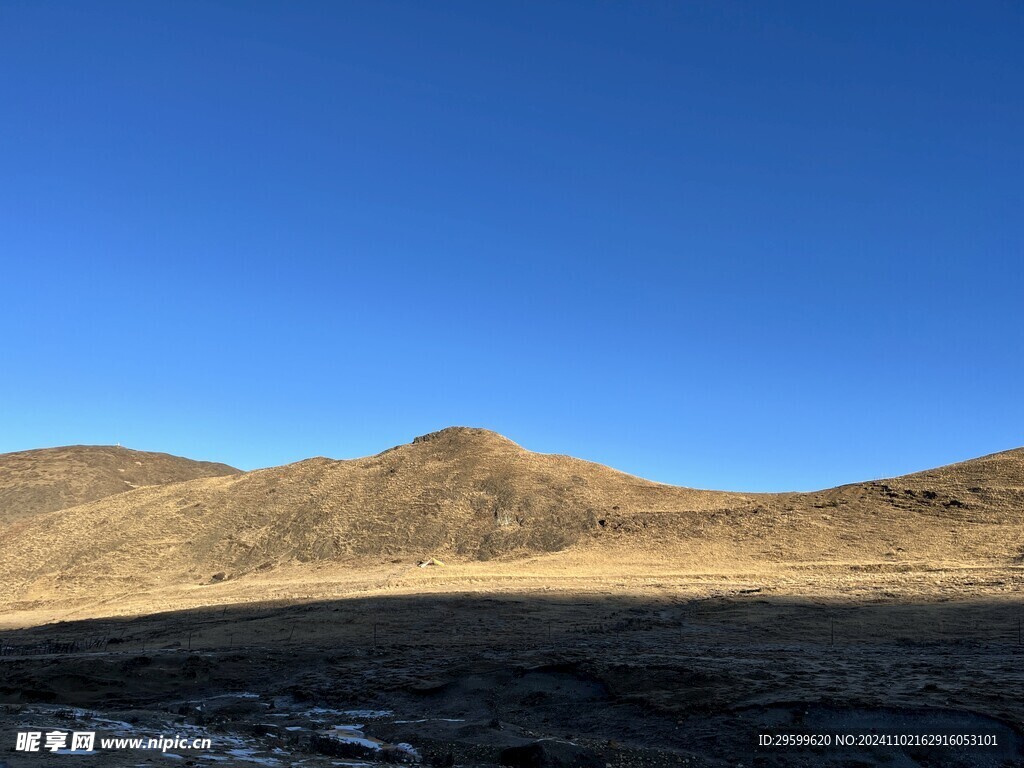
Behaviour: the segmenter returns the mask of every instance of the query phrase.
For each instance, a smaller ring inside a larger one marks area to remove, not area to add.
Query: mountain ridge
[[[769,569],[851,563],[900,568],[926,563],[1016,563],[1023,554],[1024,450],[1014,449],[901,477],[852,484],[810,493],[745,493],[701,490],[660,484],[570,456],[533,453],[496,433],[473,428],[448,428],[367,457],[343,460],[318,457],[277,467],[140,488],[20,521],[0,542],[0,605],[120,589],[150,589],[246,578],[284,567],[354,569],[437,556],[451,562],[509,562],[573,550],[618,561],[675,560],[685,569]]]
[[[13,523],[27,517],[57,511],[142,487],[167,484],[190,479],[238,473],[237,469],[221,463],[195,460],[160,452],[140,451],[118,446],[96,445],[71,445],[36,449],[0,454],[0,526]]]

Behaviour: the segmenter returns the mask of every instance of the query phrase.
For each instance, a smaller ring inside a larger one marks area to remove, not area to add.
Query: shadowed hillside
[[[772,572],[780,567],[860,569],[866,571],[1014,565],[1024,549],[1021,524],[1024,505],[1024,451],[1013,451],[888,481],[867,482],[814,493],[746,494],[696,490],[657,484],[571,457],[531,453],[502,436],[481,429],[449,428],[371,457],[347,461],[316,458],[281,467],[134,490],[24,522],[0,543],[0,601],[23,608],[41,600],[98,594],[123,594],[177,585],[187,589],[249,577],[268,578],[282,568],[308,574],[391,565],[405,567],[431,555],[456,563],[499,561],[509,565],[524,558],[570,553],[608,575],[635,563],[667,562],[682,570],[725,573]]]
[[[70,446],[0,454],[0,526],[40,514],[59,510],[125,492],[139,487],[163,485],[198,478],[234,474],[239,471],[224,464],[196,461],[167,454],[138,451],[112,446]]]

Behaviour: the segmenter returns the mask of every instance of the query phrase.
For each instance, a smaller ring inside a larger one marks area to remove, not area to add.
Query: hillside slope
[[[111,446],[70,446],[0,454],[0,526],[37,515],[63,509],[146,486],[156,486],[199,478],[236,474],[238,470],[223,464],[197,461],[161,453],[146,452]]]
[[[321,561],[349,563],[430,556],[485,559],[506,555],[557,551],[585,539],[610,514],[687,510],[692,514],[746,502],[748,496],[680,488],[654,483],[570,457],[531,453],[493,432],[453,427],[370,457],[345,462],[319,458],[249,473],[139,489],[24,522],[0,542],[0,589],[6,597],[82,587],[98,579],[108,584],[202,583],[223,572],[228,578],[286,563]]]
[[[893,480],[863,483],[807,494],[747,494],[693,490],[654,483],[571,457],[531,453],[492,431],[452,427],[367,458],[345,461],[317,458],[281,467],[131,491],[19,523],[0,542],[0,603],[11,605],[98,592],[113,594],[174,585],[200,585],[299,564],[348,568],[392,562],[408,564],[429,556],[465,561],[517,558],[571,549],[588,552],[608,563],[668,560],[693,571],[767,569],[778,566],[887,568],[982,564],[1013,565],[1024,550],[1024,451],[1017,450]]]

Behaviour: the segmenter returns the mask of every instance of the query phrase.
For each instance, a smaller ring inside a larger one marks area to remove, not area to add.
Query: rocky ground
[[[227,606],[145,616],[56,623],[0,633],[0,760],[11,766],[323,766],[399,764],[486,766],[979,766],[1024,766],[1024,655],[1017,571],[983,577],[988,586],[909,594],[905,582],[879,583],[872,598],[786,594],[769,586],[581,590],[552,593],[474,590],[415,595],[377,595],[302,603]],[[95,730],[99,737],[207,737],[210,749],[101,749],[78,755],[14,752],[16,731]],[[972,734],[997,742],[988,746],[766,746],[759,738],[795,734],[874,736]]]

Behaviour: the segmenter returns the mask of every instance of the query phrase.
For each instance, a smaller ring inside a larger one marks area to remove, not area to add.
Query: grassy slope
[[[112,446],[70,446],[0,454],[0,525],[6,524],[104,498],[140,487],[162,485],[196,478],[235,474],[238,470],[223,464],[196,461],[166,454],[138,451]]]
[[[1024,451],[1013,451],[897,479],[856,484],[809,494],[740,494],[686,489],[657,484],[569,457],[531,453],[487,430],[452,428],[368,458],[342,462],[319,458],[266,470],[135,490],[25,522],[0,542],[0,602],[13,603],[209,583],[215,573],[232,580],[251,574],[261,579],[280,570],[369,567],[408,563],[430,555],[461,561],[505,561],[560,551],[583,553],[592,563],[673,562],[694,570],[769,569],[779,564],[836,565],[876,568],[952,564],[1014,564],[1023,550],[1021,519],[1024,506]]]

